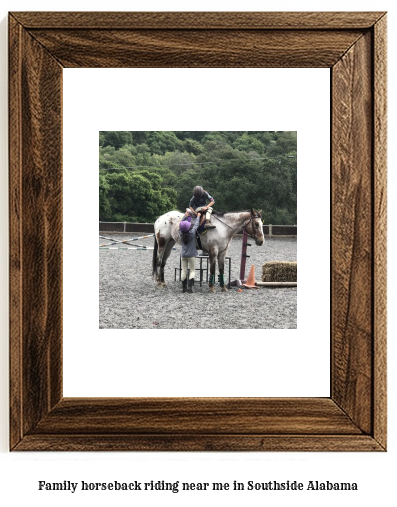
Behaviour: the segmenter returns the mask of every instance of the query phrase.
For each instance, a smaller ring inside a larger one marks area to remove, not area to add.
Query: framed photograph
[[[386,451],[386,16],[384,12],[325,13],[154,13],[15,12],[9,14],[10,220],[10,450],[27,451]],[[63,68],[184,68],[330,68],[331,138],[331,303],[330,314],[331,328],[318,328],[318,335],[331,334],[330,397],[208,397],[64,398],[63,389]]]

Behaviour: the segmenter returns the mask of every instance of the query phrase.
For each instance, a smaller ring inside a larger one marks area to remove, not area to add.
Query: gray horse
[[[210,292],[215,292],[215,283],[216,261],[218,261],[220,284],[222,291],[227,291],[224,275],[224,261],[231,240],[234,235],[243,229],[246,230],[247,234],[254,239],[256,244],[260,246],[264,243],[263,228],[261,212],[252,210],[223,213],[218,213],[214,212],[212,221],[216,228],[207,230],[205,234],[201,234],[200,238],[203,248],[209,252],[210,271],[209,288]],[[164,269],[168,258],[175,243],[180,244],[179,228],[179,224],[184,215],[177,211],[172,211],[163,215],[156,220],[154,227],[155,235],[153,257],[153,274],[156,279],[158,288],[163,288],[166,284],[164,278]]]

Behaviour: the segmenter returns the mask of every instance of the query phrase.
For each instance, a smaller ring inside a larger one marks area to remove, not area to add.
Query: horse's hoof
[[[222,286],[221,289],[222,292],[227,292],[228,290],[226,286]]]
[[[209,292],[213,293],[217,292],[215,290],[215,287],[214,286],[210,286],[209,288]]]
[[[163,289],[163,284],[160,282],[158,282],[156,286],[157,289]]]

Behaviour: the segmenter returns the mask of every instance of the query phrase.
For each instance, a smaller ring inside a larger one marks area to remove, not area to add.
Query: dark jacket
[[[197,217],[192,228],[187,232],[189,239],[186,245],[183,241],[183,232],[179,231],[181,242],[182,248],[181,253],[181,257],[186,258],[193,257],[197,257],[196,240],[196,232],[200,221]]]
[[[210,196],[208,192],[204,192],[203,196],[202,197],[197,199],[194,195],[189,202],[189,207],[193,208],[195,210],[200,207],[206,206],[207,202],[207,200],[209,201],[213,201],[214,199]]]

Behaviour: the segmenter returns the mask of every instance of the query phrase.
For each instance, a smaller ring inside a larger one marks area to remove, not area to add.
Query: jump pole
[[[109,246],[111,247],[99,247],[99,250],[141,250],[143,251],[154,250],[154,247],[113,247]],[[172,249],[173,250],[177,250],[174,246]]]
[[[115,244],[119,243],[119,240],[115,240],[114,238],[107,237],[100,235],[99,234],[99,238],[104,239],[111,241],[113,242],[109,244]],[[126,240],[126,244],[130,244],[130,240]]]
[[[150,250],[154,250],[154,247],[100,247],[99,250],[143,250],[145,251]]]
[[[100,247],[104,247],[120,243],[123,243],[130,244],[130,242],[137,241],[137,240],[149,238],[155,236],[155,234],[150,234],[152,235],[140,236],[142,237],[133,238],[125,240],[112,240],[112,238],[107,238],[103,236],[98,236],[100,237],[112,241],[112,243],[108,243],[100,245],[98,246]]]
[[[266,282],[256,281],[255,284],[260,287],[297,287],[297,282]]]

